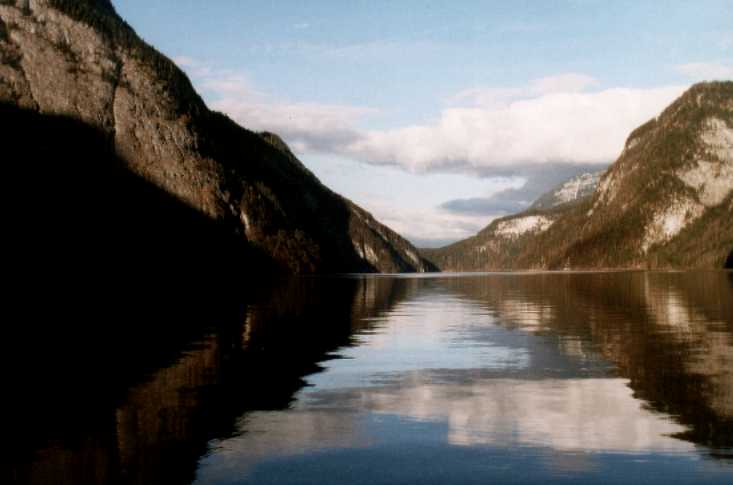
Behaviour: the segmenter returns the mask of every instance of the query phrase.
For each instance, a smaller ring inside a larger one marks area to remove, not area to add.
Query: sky
[[[438,246],[473,235],[496,217],[522,211],[544,192],[577,173],[603,170],[619,156],[628,132],[659,113],[695,81],[733,78],[733,1],[568,0],[564,1],[432,1],[428,0],[370,1],[113,0],[118,11],[140,35],[182,67],[211,109],[222,111],[250,130],[278,132],[298,156],[325,184],[368,210],[420,247]]]

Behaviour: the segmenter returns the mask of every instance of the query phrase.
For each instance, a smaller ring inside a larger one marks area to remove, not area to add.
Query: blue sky
[[[697,79],[733,79],[733,1],[460,1],[273,1],[115,0],[119,13],[149,42],[175,60],[187,72],[207,102],[250,129],[278,131],[300,157],[326,184],[373,212],[375,216],[420,245],[434,245],[469,236],[497,216],[522,209],[543,190],[580,171],[604,169],[619,153],[627,132],[654,115]]]

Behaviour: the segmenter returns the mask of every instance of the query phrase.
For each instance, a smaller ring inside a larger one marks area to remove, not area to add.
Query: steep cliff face
[[[0,0],[0,102],[43,115],[62,116],[82,122],[106,137],[115,157],[123,161],[128,171],[209,218],[267,257],[277,266],[290,272],[425,271],[429,266],[409,243],[373,219],[370,215],[322,185],[276,135],[251,133],[221,114],[209,111],[184,74],[168,59],[143,42],[117,14],[109,0]]]
[[[505,269],[618,268],[724,268],[733,248],[733,227],[730,222],[733,211],[733,82],[714,82],[695,85],[657,117],[632,132],[620,157],[601,178],[594,196],[547,210],[536,209],[495,221],[476,236],[444,248],[424,252],[440,269],[465,271]]]

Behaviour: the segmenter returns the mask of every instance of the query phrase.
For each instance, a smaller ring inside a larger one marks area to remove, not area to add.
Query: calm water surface
[[[44,432],[45,426],[19,427],[24,451],[6,454],[0,478],[29,483],[320,483],[584,483],[592,481],[603,483],[733,483],[733,274],[722,272],[701,273],[628,273],[447,275],[423,277],[382,277],[306,278],[284,282],[240,309],[235,319],[215,322],[158,368],[152,368],[100,403],[90,398],[96,413],[80,413],[71,429]],[[34,412],[20,418],[37,422]]]

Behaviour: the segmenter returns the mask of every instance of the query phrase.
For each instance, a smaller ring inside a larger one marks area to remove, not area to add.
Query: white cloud
[[[718,63],[709,63],[701,62],[699,63],[689,63],[676,66],[676,69],[681,73],[695,80],[722,80],[733,79],[733,65]]]
[[[213,107],[226,113],[249,129],[277,131],[298,153],[314,152],[329,153],[373,164],[394,165],[413,172],[432,171],[499,172],[551,163],[607,164],[618,156],[629,132],[657,114],[684,91],[685,85],[645,89],[622,88],[588,91],[598,83],[594,78],[576,72],[538,79],[518,88],[480,88],[459,93],[452,100],[468,104],[445,107],[434,122],[388,130],[365,130],[358,127],[364,118],[378,111],[367,107],[333,104],[290,102],[259,93],[240,75],[212,70],[189,58],[179,58],[179,62],[214,98]]]
[[[504,106],[451,107],[444,110],[433,124],[413,126],[387,131],[370,131],[343,150],[347,154],[358,159],[374,163],[392,163],[414,171],[441,169],[464,170],[509,169],[513,167],[552,163],[588,163],[605,164],[617,157],[629,132],[658,113],[685,90],[683,85],[651,89],[618,88],[589,93],[569,92],[556,92],[510,102]]]
[[[492,221],[496,217],[466,214],[456,214],[437,207],[401,207],[387,201],[376,199],[358,200],[358,203],[370,211],[375,218],[405,237],[419,245],[432,240],[450,242],[460,240],[474,235]]]
[[[174,61],[192,76],[194,80],[205,93],[209,95],[211,108],[224,112],[246,128],[257,131],[269,131],[277,133],[290,143],[295,151],[301,153],[313,151],[333,152],[335,147],[346,146],[360,136],[355,127],[358,121],[369,115],[377,112],[377,110],[365,107],[307,102],[292,102],[276,98],[255,89],[247,77],[239,73],[222,70],[212,69],[197,60],[186,57],[178,57]]]
[[[567,73],[558,75],[541,78],[529,83],[535,93],[542,94],[576,92],[581,92],[600,83],[593,77],[577,73]]]
[[[361,136],[354,127],[359,119],[376,111],[369,108],[315,103],[297,103],[241,96],[243,97],[225,97],[211,104],[213,108],[224,112],[249,129],[271,131],[277,133],[293,146],[296,152],[331,152],[340,147],[348,146]]]
[[[533,80],[525,86],[508,88],[484,87],[471,88],[458,93],[448,100],[449,104],[457,106],[463,106],[467,105],[476,107],[495,108],[505,106],[511,102],[522,99],[529,99],[544,95],[555,93],[571,93],[584,91],[588,88],[598,85],[598,81],[593,77],[577,73],[566,73]]]

